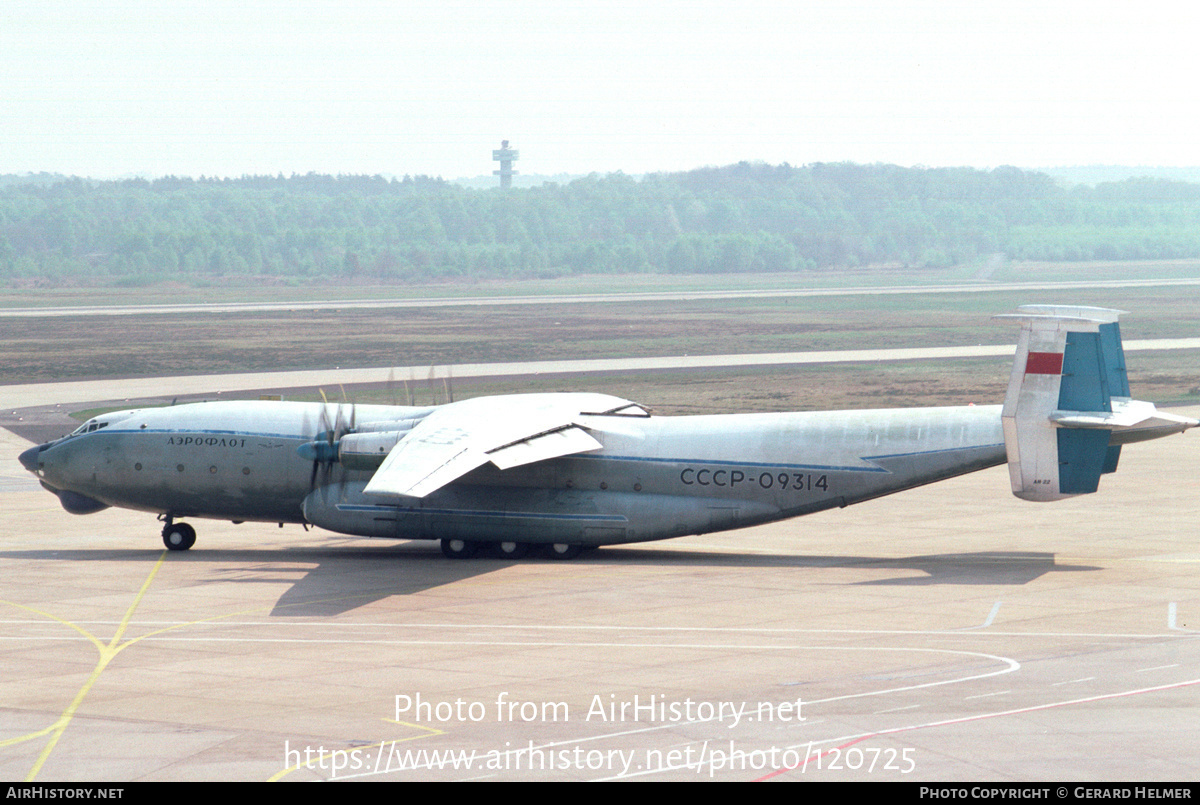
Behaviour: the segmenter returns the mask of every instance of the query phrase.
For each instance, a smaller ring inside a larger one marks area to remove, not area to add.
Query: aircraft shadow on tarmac
[[[1100,567],[1056,564],[1054,554],[1042,552],[992,552],[940,554],[904,557],[771,555],[629,548],[596,551],[569,562],[529,559],[520,561],[480,558],[463,561],[447,560],[434,544],[412,543],[380,547],[310,547],[242,550],[204,549],[168,555],[167,562],[212,563],[213,571],[203,584],[252,583],[276,583],[288,586],[271,609],[272,617],[317,617],[337,615],[392,596],[414,594],[531,561],[558,567],[566,575],[583,566],[676,566],[793,569],[837,569],[915,571],[921,574],[848,583],[854,585],[1023,585],[1051,572],[1097,571]],[[162,550],[77,550],[0,551],[0,558],[22,560],[157,562]]]

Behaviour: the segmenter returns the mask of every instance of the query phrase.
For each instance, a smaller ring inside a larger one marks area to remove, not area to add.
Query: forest
[[[1001,255],[1014,260],[1079,261],[1200,257],[1200,184],[1149,178],[1067,187],[1045,174],[1016,168],[913,168],[843,163],[799,166],[746,163],[634,178],[618,173],[526,188],[479,190],[424,176],[405,177],[305,175],[103,181],[53,176],[0,177],[0,285],[146,285],[166,281],[190,282],[283,280],[304,283],[338,278],[355,282],[390,283],[466,279],[553,277],[575,274],[797,272],[875,265],[940,268]]]

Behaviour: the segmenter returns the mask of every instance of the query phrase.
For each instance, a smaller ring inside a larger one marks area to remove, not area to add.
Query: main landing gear
[[[441,539],[440,546],[443,553],[447,558],[458,559],[465,559],[473,557],[478,551],[479,547],[479,543],[470,541],[455,539]]]
[[[583,552],[584,546],[576,544],[568,544],[556,543],[545,546],[545,555],[551,558],[561,560],[566,560],[575,558]]]
[[[499,558],[513,560],[518,560],[523,558],[529,554],[531,547],[529,543],[510,541],[495,543],[494,548],[495,555]]]
[[[441,539],[440,544],[441,550],[446,557],[454,559],[463,559],[470,558],[486,548],[494,557],[512,560],[524,558],[536,548],[540,548],[542,555],[559,560],[573,559],[581,554],[585,547],[581,545],[561,543],[542,545],[512,541],[493,543],[487,543],[457,539]]]
[[[165,524],[162,530],[162,538],[167,549],[174,551],[185,551],[192,547],[197,539],[195,529],[186,523],[174,523],[171,517],[167,515],[164,519]]]

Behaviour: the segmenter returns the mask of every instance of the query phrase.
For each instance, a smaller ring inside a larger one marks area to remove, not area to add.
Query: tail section
[[[1116,470],[1122,444],[1166,436],[1200,424],[1189,418],[1158,412],[1152,403],[1131,400],[1118,321],[1121,311],[1100,308],[1032,305],[1019,307],[1017,313],[996,317],[1020,321],[1022,328],[1002,415],[1010,478],[1015,496],[1041,502],[1097,491],[1100,475]]]

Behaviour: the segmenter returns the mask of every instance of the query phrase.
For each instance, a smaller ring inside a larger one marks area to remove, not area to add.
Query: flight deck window
[[[69,437],[94,432],[105,427],[110,423],[106,422],[89,422],[84,424],[68,435]]]

